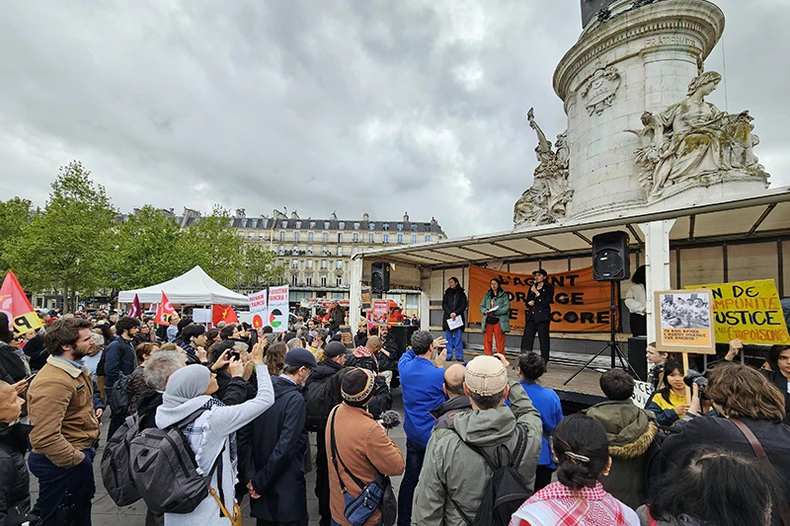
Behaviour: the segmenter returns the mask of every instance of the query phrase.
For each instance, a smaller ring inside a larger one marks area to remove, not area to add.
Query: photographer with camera
[[[786,501],[790,499],[790,427],[782,423],[786,415],[783,394],[758,371],[740,364],[722,364],[712,369],[701,378],[698,374],[691,385],[693,394],[687,418],[675,425],[674,432],[664,440],[662,448],[665,458],[672,464],[678,465],[683,461],[687,451],[698,445],[713,446],[763,460],[767,459],[783,480],[783,489]],[[702,416],[703,398],[707,398],[719,416]]]

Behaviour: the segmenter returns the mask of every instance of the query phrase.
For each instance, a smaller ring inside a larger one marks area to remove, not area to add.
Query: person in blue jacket
[[[563,418],[562,410],[559,398],[555,391],[538,384],[538,379],[545,373],[545,362],[539,354],[532,352],[519,356],[518,367],[520,383],[540,414],[543,426],[542,447],[536,472],[535,493],[550,484],[556,467],[553,461],[553,455],[547,438]]]
[[[444,378],[444,363],[447,352],[444,348],[446,341],[441,338],[434,339],[430,332],[421,330],[415,332],[411,338],[411,347],[400,359],[398,363],[404,408],[404,429],[407,439],[406,447],[407,451],[405,472],[399,489],[397,521],[398,526],[411,526],[411,521],[414,492],[418,482],[426,451],[426,447],[436,420],[430,412],[445,402],[445,394],[443,390]],[[431,359],[434,350],[439,353],[434,364]]]
[[[105,391],[108,398],[114,384],[120,379],[121,375],[130,375],[136,367],[136,360],[133,342],[139,330],[140,321],[127,315],[116,321],[116,337],[104,350]],[[111,403],[112,414],[108,434],[108,441],[123,423],[128,415],[128,407],[114,407]]]

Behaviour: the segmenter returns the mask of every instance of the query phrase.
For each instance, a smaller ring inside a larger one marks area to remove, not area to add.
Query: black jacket
[[[723,417],[701,416],[688,421],[678,421],[673,427],[673,433],[666,437],[662,445],[663,453],[668,463],[677,464],[684,462],[686,455],[693,446],[702,445],[718,447],[739,453],[751,458],[756,458],[753,449],[747,439],[734,423]],[[751,430],[760,442],[773,466],[785,482],[786,499],[790,502],[790,439],[790,426],[763,420],[742,419],[743,423]]]
[[[225,405],[238,405],[255,397],[257,389],[242,378],[232,377],[230,373],[225,370],[216,371],[218,386],[218,390],[213,396],[217,399],[221,400]]]
[[[17,525],[29,519],[28,515],[31,509],[31,502],[29,488],[29,475],[24,458],[27,450],[27,438],[32,426],[17,423],[11,426],[5,423],[0,423],[0,525]]]
[[[127,375],[131,375],[136,367],[136,359],[134,347],[132,341],[117,336],[110,344],[106,346],[103,355],[105,362],[105,388],[108,392],[115,382],[119,379],[121,374]]]
[[[761,370],[762,374],[783,393],[785,401],[785,409],[786,413],[784,423],[790,425],[790,392],[788,392],[788,380],[781,372]]]
[[[44,346],[44,330],[39,330],[35,337],[27,342],[23,348],[23,352],[28,356],[30,366],[32,371],[38,371],[44,366],[49,355]]]
[[[17,355],[14,349],[4,342],[0,342],[0,379],[9,384],[13,384],[25,379],[27,375],[27,371],[23,359]]]
[[[343,308],[338,305],[330,310],[329,315],[330,316],[329,325],[330,329],[334,331],[339,329],[341,325],[345,322],[345,312]]]
[[[357,347],[366,345],[368,338],[368,333],[359,331],[355,334],[354,339],[354,343]]]
[[[554,301],[554,287],[545,280],[539,296],[534,293],[530,287],[527,297],[527,301],[526,322],[533,321],[536,323],[551,321],[551,305]],[[527,304],[531,301],[535,301],[535,305],[531,307]]]
[[[279,523],[303,521],[308,517],[305,475],[309,460],[307,456],[307,432],[305,426],[305,401],[298,387],[288,379],[272,375],[275,398],[274,405],[253,421],[252,454],[252,463],[246,466],[245,480],[251,480],[254,488],[262,497],[251,500],[251,515],[256,518]]]
[[[454,398],[450,399],[437,408],[429,411],[429,412],[437,421],[434,427],[447,429],[452,427],[450,423],[452,419],[457,413],[472,409],[470,398],[467,396],[457,396]]]
[[[341,402],[340,395],[340,383],[341,379],[338,374],[343,368],[343,366],[331,360],[325,360],[318,363],[317,366],[310,375],[305,384],[303,394],[307,400],[307,392],[313,389],[319,389],[323,392],[331,393],[332,397],[332,402],[322,403],[320,409],[326,414],[311,414],[317,411],[311,411],[306,417],[311,426],[315,426],[324,427],[332,408]],[[323,391],[323,386],[328,383],[329,385],[328,391]]]
[[[467,321],[465,312],[468,307],[468,299],[463,289],[459,284],[454,288],[447,288],[444,293],[442,302],[443,316],[443,329],[448,331],[447,320],[453,312],[454,313],[463,317],[464,325],[460,328],[463,332]]]

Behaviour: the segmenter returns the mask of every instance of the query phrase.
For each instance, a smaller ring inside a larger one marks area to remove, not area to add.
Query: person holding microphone
[[[537,333],[541,353],[544,363],[548,365],[550,354],[550,339],[551,305],[554,301],[554,288],[547,280],[547,272],[543,269],[538,269],[533,272],[534,281],[527,295],[526,323],[521,344],[521,353],[532,353],[535,337]]]

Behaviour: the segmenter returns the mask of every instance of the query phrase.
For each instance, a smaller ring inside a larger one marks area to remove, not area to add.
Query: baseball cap
[[[479,356],[471,360],[467,365],[465,375],[465,382],[470,392],[482,396],[491,396],[502,392],[508,384],[507,372],[501,361],[497,358],[490,356]]]
[[[340,342],[334,341],[330,341],[326,346],[324,350],[324,355],[331,358],[347,354],[348,350],[345,345]]]

